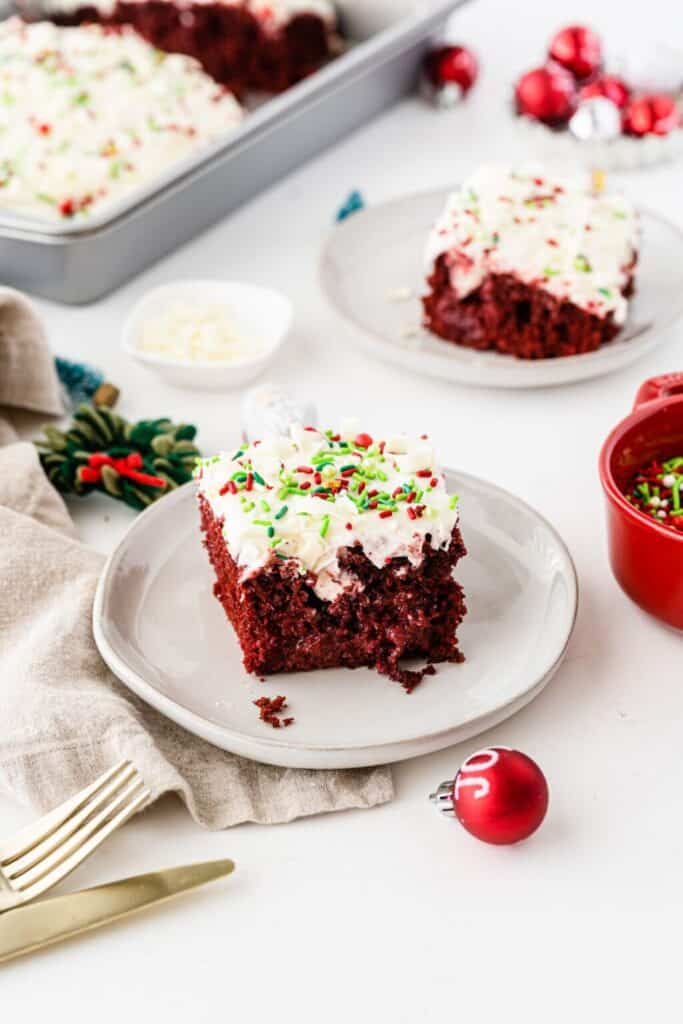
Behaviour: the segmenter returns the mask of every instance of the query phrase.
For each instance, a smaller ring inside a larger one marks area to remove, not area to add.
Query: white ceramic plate
[[[465,664],[443,664],[410,695],[394,682],[369,669],[335,669],[271,676],[265,683],[245,673],[235,635],[212,591],[213,573],[201,544],[194,485],[188,484],[159,501],[138,517],[107,563],[97,591],[94,609],[94,634],[100,652],[114,673],[144,700],[181,725],[218,746],[252,759],[277,765],[312,768],[345,768],[392,762],[440,749],[472,736],[515,713],[541,691],[561,663],[573,626],[578,602],[575,570],[565,545],[551,526],[523,502],[490,484],[463,474],[447,473],[448,485],[461,495],[462,531],[469,553],[458,566],[458,577],[465,589],[469,611],[459,632]],[[277,732],[259,720],[253,699],[285,694],[296,723]]]
[[[442,340],[421,328],[421,305],[419,299],[424,279],[423,255],[429,231],[448,195],[448,189],[403,198],[356,213],[334,228],[322,256],[321,277],[323,288],[333,306],[357,328],[350,336],[364,351],[414,372],[469,385],[513,388],[557,385],[594,377],[616,370],[640,358],[663,338],[662,329],[683,313],[683,232],[657,215],[640,210],[643,239],[636,276],[636,292],[625,327],[615,340],[593,353],[545,360],[523,360],[493,352],[477,352]],[[404,290],[410,293],[404,300],[399,297]]]

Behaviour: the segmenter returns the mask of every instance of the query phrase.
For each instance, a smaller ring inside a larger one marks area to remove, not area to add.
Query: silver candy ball
[[[610,100],[604,97],[595,97],[583,101],[579,106],[569,122],[569,130],[579,141],[608,141],[617,137],[621,134],[621,114],[618,107]]]

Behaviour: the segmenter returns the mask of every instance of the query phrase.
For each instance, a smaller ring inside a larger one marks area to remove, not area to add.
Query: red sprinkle
[[[322,482],[322,477],[320,473],[316,472],[314,475],[314,480],[316,484],[316,485],[320,485]]]
[[[379,513],[379,518],[387,518],[392,516],[394,512],[390,509],[385,509]]]
[[[406,498],[406,502],[410,503],[414,501],[416,496],[416,492],[415,491],[411,491],[407,494]]]
[[[313,474],[314,470],[310,467],[306,466],[298,466],[296,472],[304,474]]]
[[[357,447],[368,448],[372,445],[373,441],[372,437],[366,433],[360,433],[354,438],[354,443]]]
[[[348,521],[345,525],[346,529],[348,530],[352,530],[353,528],[352,524],[349,522]]]
[[[412,520],[413,520],[417,519],[417,515],[414,508],[410,506],[407,507],[407,511],[408,517]]]
[[[245,484],[245,490],[250,492],[253,488],[253,483],[254,481],[253,474],[249,471]]]
[[[430,485],[433,489],[434,488],[438,486],[438,480],[436,477],[432,477],[430,481]]]
[[[230,480],[219,490],[219,494],[222,496],[229,492],[229,493],[233,494],[237,494],[237,487],[234,481]]]
[[[362,494],[365,489],[366,485],[365,481],[361,481],[358,487],[358,494]]]
[[[309,481],[304,481],[299,485],[301,490],[306,490],[310,488],[311,486],[311,482]]]
[[[426,478],[431,477],[432,473],[431,469],[424,469],[417,471],[416,476],[420,478]]]

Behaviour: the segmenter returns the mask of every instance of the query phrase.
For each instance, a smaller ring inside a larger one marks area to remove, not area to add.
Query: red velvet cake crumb
[[[270,698],[265,696],[253,701],[254,705],[259,708],[259,716],[262,721],[274,728],[289,727],[294,723],[295,718],[290,716],[283,718],[279,717],[282,711],[288,707],[286,697],[279,695],[274,698]]]

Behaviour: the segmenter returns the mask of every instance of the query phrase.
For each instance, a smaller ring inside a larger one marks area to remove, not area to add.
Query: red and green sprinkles
[[[292,514],[309,517],[315,514],[319,538],[326,539],[332,523],[332,515],[324,509],[344,497],[354,505],[359,515],[375,512],[380,519],[390,520],[403,510],[410,521],[435,518],[440,513],[425,501],[425,495],[444,485],[443,479],[436,475],[432,466],[427,465],[413,472],[391,490],[386,487],[391,472],[399,471],[399,454],[387,451],[387,441],[376,442],[367,432],[358,433],[351,439],[343,439],[339,433],[329,430],[320,435],[320,446],[305,463],[288,468],[281,464],[277,479],[267,483],[252,465],[250,449],[244,445],[237,449],[230,460],[236,468],[219,488],[219,495],[235,495],[241,504],[243,513],[251,518],[251,525],[264,531],[270,547],[275,549],[285,538],[277,532]],[[292,510],[288,501],[295,497],[309,499],[312,511]],[[448,510],[455,510],[458,499],[455,495],[448,499]],[[346,529],[353,530],[352,522],[344,522]],[[286,554],[278,552],[278,557],[285,559]]]
[[[636,474],[625,494],[628,501],[643,514],[654,519],[661,525],[683,533],[683,456],[676,456],[664,462],[655,460]]]

